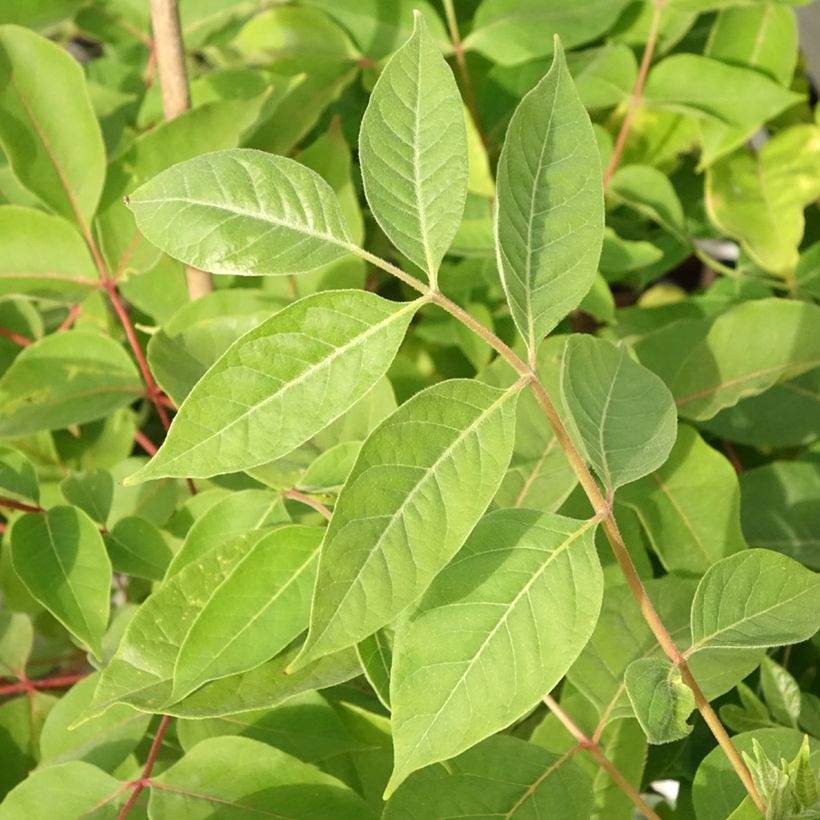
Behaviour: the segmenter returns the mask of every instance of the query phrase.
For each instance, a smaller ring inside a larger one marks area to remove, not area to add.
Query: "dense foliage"
[[[0,8],[0,699],[0,819],[26,820],[92,817],[442,820],[454,817],[746,820],[820,817],[820,540],[820,119],[798,47],[795,3],[737,0],[416,0],[182,1],[180,13],[192,104],[172,104],[174,38],[145,0],[23,0]]]

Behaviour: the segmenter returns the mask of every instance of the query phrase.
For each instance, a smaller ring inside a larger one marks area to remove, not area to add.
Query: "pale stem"
[[[282,497],[296,501],[315,510],[328,520],[332,517],[330,510],[323,504],[316,499],[295,489],[290,489],[282,492]]]
[[[151,0],[151,17],[153,32],[153,44],[152,57],[156,62],[161,90],[164,116],[166,120],[171,120],[190,109],[190,97],[183,41],[179,15],[178,0]],[[211,274],[186,265],[186,278],[190,300],[195,300],[212,291],[212,279]]]
[[[487,140],[481,128],[478,111],[471,80],[468,70],[463,46],[459,32],[457,18],[452,0],[442,0],[451,40],[456,61],[462,81],[465,99],[476,129],[483,143],[487,146]]]
[[[692,690],[699,710],[738,776],[760,811],[765,814],[765,805],[757,791],[748,769],[733,744],[731,739],[694,678],[685,659],[658,615],[638,574],[618,527],[610,502],[605,498],[582,456],[575,445],[552,400],[532,368],[525,362],[504,342],[458,305],[438,291],[433,292],[423,283],[404,271],[374,255],[351,246],[351,250],[407,284],[424,295],[474,332],[502,356],[516,372],[525,377],[549,423],[596,515],[600,520],[622,573],[644,619],[670,662],[679,667],[684,680]]]
[[[551,696],[547,695],[542,700],[578,743],[580,748],[590,754],[624,793],[629,797],[640,812],[649,820],[662,820],[645,802],[637,790],[607,757],[596,741],[587,737],[581,729]]]
[[[603,177],[604,189],[608,186],[612,175],[617,167],[635,116],[640,105],[644,86],[651,63],[657,41],[662,11],[666,0],[655,0],[650,30],[635,85],[631,97],[629,107],[623,121],[614,146],[613,151]]]

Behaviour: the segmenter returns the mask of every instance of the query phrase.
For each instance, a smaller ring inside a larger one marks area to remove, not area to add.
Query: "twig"
[[[535,371],[498,337],[458,305],[438,291],[431,291],[427,285],[394,265],[350,244],[350,250],[378,267],[395,276],[422,294],[472,330],[503,357],[514,370],[527,378],[530,386],[594,511],[600,520],[617,562],[643,617],[668,659],[679,668],[686,684],[692,689],[698,708],[735,771],[760,812],[765,814],[765,806],[755,786],[750,773],[728,734],[691,673],[686,660],[658,615],[638,573],[619,530],[611,505],[602,493]]]
[[[185,55],[177,0],[151,0],[151,16],[153,32],[153,48],[159,77],[165,120],[171,120],[190,109],[190,94],[185,59]],[[186,276],[190,300],[195,300],[212,291],[211,274],[186,265]]]
[[[632,801],[638,810],[649,820],[661,820],[659,816],[648,806],[635,788],[608,758],[595,740],[588,738],[582,730],[550,695],[546,695],[542,700],[578,743],[580,748],[589,753],[619,787]]]
[[[4,337],[22,347],[28,347],[32,345],[33,341],[19,334],[4,327],[0,327],[0,336]]]
[[[289,489],[282,493],[283,498],[287,498],[298,502],[310,507],[319,513],[328,520],[333,516],[327,507],[317,500],[295,489]]]
[[[25,512],[29,512],[40,513],[44,512],[44,508],[38,506],[30,505],[7,498],[0,498],[0,506]]]
[[[657,41],[662,11],[666,0],[654,0],[654,8],[648,37],[635,85],[632,94],[629,106],[616,139],[613,151],[603,177],[604,189],[608,186],[611,178],[618,165],[634,118],[640,105],[646,78],[648,74]]]
[[[133,789],[132,793],[120,812],[118,816],[118,820],[122,820],[127,817],[145,786],[150,784],[150,776],[158,756],[161,745],[171,719],[170,715],[163,715],[153,742],[140,778],[129,784]]]
[[[140,430],[136,430],[134,436],[135,442],[150,456],[154,456],[158,450],[157,446]]]
[[[29,693],[35,691],[70,687],[87,677],[87,673],[58,676],[37,680],[31,680],[22,675],[19,683],[0,686],[0,697],[15,694]]]
[[[465,99],[476,129],[485,147],[489,144],[487,138],[482,129],[473,88],[466,61],[463,45],[459,32],[457,18],[453,4],[453,0],[442,0],[456,62],[461,78]]]
[[[70,329],[79,317],[82,309],[82,304],[79,303],[72,306],[65,320],[61,324],[56,332],[64,332]]]

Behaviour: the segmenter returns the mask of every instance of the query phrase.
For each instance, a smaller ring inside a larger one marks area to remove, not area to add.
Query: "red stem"
[[[158,449],[142,431],[137,430],[134,435],[136,443],[150,456],[155,455]]]
[[[117,820],[122,820],[127,817],[145,786],[149,784],[150,776],[158,756],[162,741],[169,725],[171,718],[169,715],[164,715],[160,723],[145,764],[140,779],[130,784],[133,788],[131,795],[119,814]]]
[[[18,683],[0,686],[0,696],[4,696],[14,694],[19,694],[46,689],[52,689],[70,687],[87,677],[87,673],[58,676],[37,680],[32,680],[24,678]]]
[[[4,337],[18,345],[24,347],[29,347],[34,343],[29,339],[15,332],[3,327],[0,327],[0,336]]]
[[[0,506],[18,510],[25,512],[30,512],[41,513],[45,511],[43,507],[30,505],[10,499],[4,498],[0,498]]]
[[[608,187],[611,178],[618,165],[628,135],[634,118],[640,105],[644,85],[648,74],[658,37],[662,9],[667,0],[655,0],[652,20],[647,42],[645,46],[639,71],[633,91],[629,107],[620,129],[608,164],[603,177],[604,188]]]
[[[71,328],[81,313],[82,308],[81,304],[74,304],[71,308],[67,317],[59,327],[57,332],[65,332]]]

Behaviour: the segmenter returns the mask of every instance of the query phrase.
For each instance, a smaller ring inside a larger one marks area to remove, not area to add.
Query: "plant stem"
[[[37,680],[31,680],[23,677],[19,683],[0,686],[0,697],[15,694],[20,694],[47,689],[65,688],[71,686],[87,677],[86,673],[58,676]]]
[[[122,820],[127,817],[145,786],[149,784],[149,780],[158,755],[165,734],[172,718],[168,715],[163,715],[150,750],[140,779],[130,784],[134,789],[119,814],[117,820]]]
[[[153,50],[159,77],[165,120],[171,120],[190,109],[190,97],[183,41],[179,15],[178,0],[151,0],[151,17],[153,32]],[[192,301],[212,291],[212,279],[211,274],[186,265],[186,276],[189,296]]]
[[[647,805],[637,790],[607,757],[596,741],[587,737],[581,729],[550,695],[545,695],[543,701],[579,744],[580,748],[589,753],[625,794],[629,797],[640,812],[649,820],[661,820],[659,816]]]
[[[423,282],[371,253],[354,250],[373,264],[394,275],[418,291],[430,297],[432,301],[473,331],[501,355],[517,373],[525,376],[595,513],[599,518],[622,573],[644,619],[670,662],[679,667],[684,680],[693,692],[698,708],[756,806],[765,814],[765,805],[757,791],[748,769],[733,744],[731,739],[694,678],[684,657],[658,615],[640,578],[619,530],[609,499],[605,498],[582,456],[576,447],[553,402],[532,368],[519,357],[510,347],[457,304],[439,292],[433,292]]]
[[[485,147],[487,146],[487,139],[481,127],[478,111],[473,88],[467,65],[462,41],[459,32],[457,18],[452,0],[442,0],[451,40],[453,45],[454,54],[461,78],[465,99],[476,129]]]
[[[30,505],[10,499],[4,498],[0,498],[0,506],[25,512],[41,513],[45,511],[43,507]]]
[[[318,512],[329,521],[332,515],[330,511],[327,507],[317,500],[295,489],[290,489],[282,492],[283,498],[294,500],[307,506]]]
[[[154,456],[158,450],[157,446],[140,430],[136,430],[134,436],[135,442],[150,456]]]
[[[650,26],[650,30],[643,54],[636,82],[631,97],[629,107],[623,121],[614,146],[613,151],[603,177],[603,183],[605,190],[609,183],[612,175],[617,167],[635,116],[640,105],[646,78],[648,74],[657,41],[662,11],[666,0],[654,0],[653,15]]]
[[[15,332],[3,327],[0,327],[0,336],[8,339],[14,343],[22,347],[29,347],[34,343],[29,339]]]

